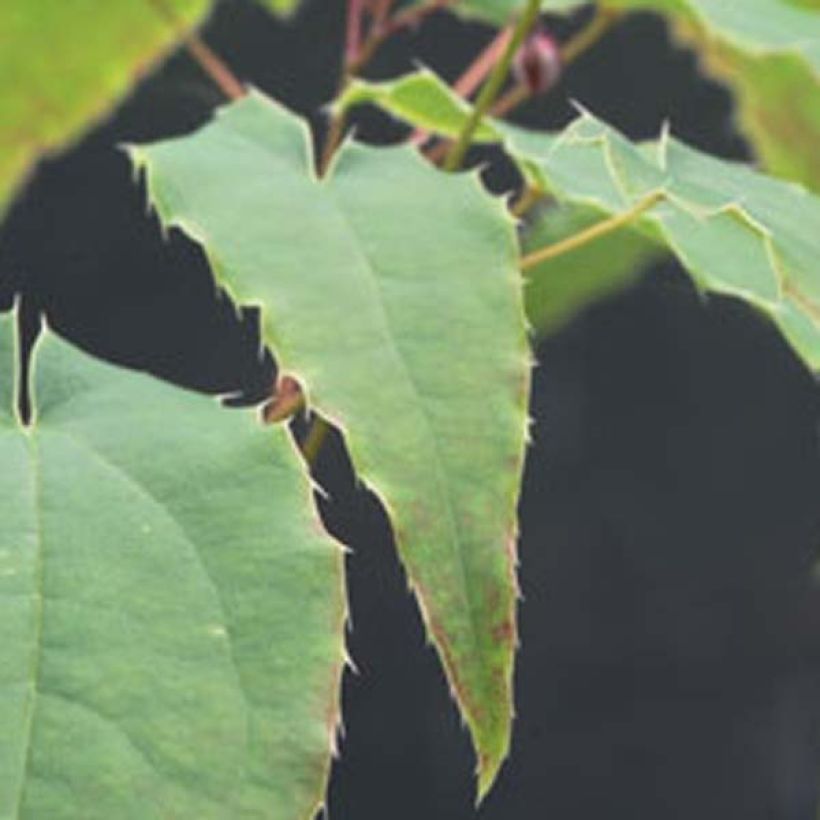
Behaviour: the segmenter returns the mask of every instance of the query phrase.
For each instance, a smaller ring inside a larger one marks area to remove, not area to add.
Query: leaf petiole
[[[166,0],[145,0],[152,9],[172,27],[179,37],[191,57],[202,69],[229,100],[239,99],[246,94],[246,89],[224,61],[208,46],[196,32],[185,26]]]
[[[565,239],[526,255],[520,259],[520,268],[523,272],[543,262],[550,260],[579,248],[599,238],[615,231],[629,224],[666,197],[665,191],[656,190],[636,202],[633,206],[626,211],[601,221]]]

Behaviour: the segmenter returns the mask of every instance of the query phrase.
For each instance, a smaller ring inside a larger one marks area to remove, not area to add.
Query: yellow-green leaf
[[[379,106],[396,117],[412,123],[418,127],[446,136],[457,137],[469,117],[470,106],[442,80],[429,70],[422,70],[404,75],[393,81],[371,82],[354,78],[334,105],[339,111],[367,103]],[[475,142],[498,142],[500,137],[490,124],[484,122],[477,129],[474,138]]]
[[[59,149],[86,129],[103,114],[175,44],[178,35],[173,26],[145,0],[5,0],[0,5],[0,216],[9,197],[14,193],[35,161],[45,153]],[[193,26],[209,7],[209,0],[164,0],[182,25]]]

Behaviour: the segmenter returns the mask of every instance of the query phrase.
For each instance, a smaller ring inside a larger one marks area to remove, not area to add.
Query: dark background
[[[483,820],[693,818],[807,820],[815,817],[820,693],[820,601],[810,573],[820,544],[820,454],[818,450],[818,386],[767,322],[732,298],[701,299],[673,263],[649,270],[638,287],[588,310],[538,349],[532,408],[535,423],[520,509],[523,601],[513,754],[477,816],[472,806],[472,753],[396,561],[386,520],[374,498],[354,483],[337,437],[326,446],[317,468],[332,497],[321,505],[329,527],[353,548],[348,562],[353,628],[348,641],[359,672],[345,675],[342,755],[333,768],[329,814],[338,820]],[[44,162],[0,231],[0,299],[7,308],[14,293],[23,293],[28,318],[43,310],[56,331],[95,354],[200,390],[259,400],[271,384],[275,365],[257,354],[256,316],[238,312],[215,288],[200,251],[175,232],[164,242],[117,144],[185,132],[204,121],[221,96],[182,53],[141,86],[115,115],[64,156]],[[570,119],[572,97],[635,138],[655,136],[666,117],[679,137],[723,157],[748,158],[748,149],[734,130],[729,95],[699,75],[694,55],[673,46],[660,19],[637,14],[616,27],[595,50],[578,61],[548,98],[529,104],[517,117],[530,125],[557,127]],[[321,136],[320,108],[336,87],[343,26],[341,1],[312,0],[289,26],[274,22],[248,0],[225,0],[206,29],[206,38],[241,76],[309,118]],[[366,74],[393,77],[419,59],[451,79],[489,38],[490,30],[440,14],[382,50]],[[400,139],[403,129],[373,112],[357,117],[360,137],[376,142]],[[517,184],[509,167],[491,153],[488,181],[498,191]],[[562,37],[584,21],[584,13],[554,27]]]

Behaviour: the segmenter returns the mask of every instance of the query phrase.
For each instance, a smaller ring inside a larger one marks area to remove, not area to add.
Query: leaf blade
[[[508,750],[515,629],[514,543],[516,498],[524,449],[528,362],[512,225],[500,203],[490,200],[472,177],[443,178],[406,148],[374,150],[348,143],[321,182],[313,177],[302,123],[272,102],[255,94],[222,110],[214,122],[186,141],[169,141],[131,151],[137,165],[146,169],[149,193],[165,224],[179,226],[202,243],[215,271],[240,299],[262,304],[265,334],[282,366],[302,379],[311,404],[344,429],[357,472],[381,496],[393,524],[399,551],[474,738],[479,758],[479,793],[486,791]],[[240,179],[242,208],[227,209],[224,192],[234,189]],[[397,206],[396,190],[404,193],[404,205]],[[327,327],[343,330],[329,339]]]
[[[816,338],[820,333],[820,280],[816,261],[820,256],[816,227],[820,222],[820,199],[801,187],[766,176],[740,164],[713,158],[667,136],[639,147],[587,112],[558,134],[534,132],[506,125],[497,126],[508,138],[507,148],[522,166],[546,190],[564,201],[594,204],[610,215],[622,213],[649,191],[661,191],[664,200],[632,224],[668,247],[703,289],[743,297],[770,317],[811,370],[820,368]]]
[[[178,32],[143,0],[119,0],[115,3],[97,3],[92,0],[77,0],[69,4],[54,0],[31,3],[24,0],[7,0],[0,9],[0,122],[0,217],[7,200],[15,193],[32,166],[42,154],[57,150],[78,137],[91,123],[99,118],[177,42]],[[208,0],[165,0],[182,27],[191,27],[201,20],[209,6]],[[85,23],[94,20],[94,36],[86,36]]]
[[[49,337],[38,353],[38,421],[32,432],[3,428],[4,457],[11,443],[29,442],[37,454],[26,458],[37,486],[22,509],[35,511],[39,520],[40,626],[22,623],[23,588],[0,598],[18,611],[17,638],[36,659],[36,670],[22,679],[32,711],[29,731],[10,744],[4,732],[3,752],[17,758],[18,787],[0,780],[0,804],[12,817],[161,817],[170,813],[215,818],[246,813],[262,817],[306,818],[322,803],[338,706],[338,683],[344,658],[341,551],[321,532],[298,457],[282,431],[261,429],[248,415],[220,409],[209,400],[93,361]],[[26,539],[7,533],[1,582],[21,583]],[[3,641],[3,669],[21,670]],[[288,609],[298,608],[300,629],[295,635]],[[3,726],[14,721],[13,709],[2,714]],[[2,497],[3,521],[8,521],[9,500]],[[8,351],[6,331],[0,349]]]
[[[816,147],[820,134],[820,17],[816,4],[789,2],[785,0],[749,0],[743,4],[722,0],[606,0],[604,7],[626,11],[653,11],[667,16],[678,39],[701,54],[703,70],[734,91],[738,104],[737,114],[740,127],[753,145],[768,172],[801,182],[814,190],[820,190],[820,167]],[[524,7],[522,0],[467,0],[455,6],[456,11],[501,26]],[[578,0],[544,0],[542,11],[556,13],[571,12],[584,4]]]

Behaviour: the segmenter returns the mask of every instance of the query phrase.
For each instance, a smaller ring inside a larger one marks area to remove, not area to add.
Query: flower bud
[[[562,67],[559,47],[551,35],[543,31],[536,31],[528,37],[519,49],[515,56],[513,66],[513,73],[518,83],[526,86],[531,95],[543,94],[552,88],[561,76]]]

